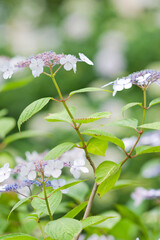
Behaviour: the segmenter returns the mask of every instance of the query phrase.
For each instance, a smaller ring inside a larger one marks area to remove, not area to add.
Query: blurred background
[[[78,56],[78,52],[83,53],[91,59],[94,63],[93,67],[83,63],[78,63],[76,76],[72,71],[68,72],[61,70],[57,75],[57,80],[64,95],[67,97],[70,91],[85,87],[99,87],[119,77],[126,76],[133,72],[148,68],[160,70],[160,0],[33,0],[0,0],[0,56],[23,56],[27,57],[39,53],[50,50],[60,53],[71,54]],[[3,80],[0,75],[0,109],[8,109],[8,115],[17,120],[23,109],[33,101],[43,97],[51,96],[56,98],[57,94],[50,79],[42,75],[38,78],[33,78],[30,70],[26,70],[16,74],[9,80]],[[130,102],[141,102],[143,98],[141,90],[134,86],[131,89],[118,92],[115,97],[108,93],[77,94],[69,100],[69,105],[73,105],[77,107],[77,116],[86,116],[97,111],[109,111],[113,113],[111,119],[99,122],[101,129],[104,129],[120,138],[129,137],[136,135],[133,130],[117,127],[113,127],[106,125],[111,121],[122,119],[121,107]],[[28,129],[33,130],[40,130],[44,132],[44,136],[34,139],[23,140],[12,143],[3,153],[0,153],[0,160],[6,156],[14,159],[16,155],[24,157],[26,151],[35,151],[42,152],[47,149],[50,149],[62,142],[73,140],[76,142],[78,139],[70,127],[66,127],[66,125],[54,123],[48,123],[44,119],[48,112],[52,113],[63,109],[60,103],[50,103],[45,109],[35,116],[23,126],[23,130]],[[94,215],[114,208],[115,203],[125,204],[135,211],[139,214],[144,214],[144,219],[152,223],[153,219],[145,215],[147,211],[157,208],[158,217],[160,218],[160,211],[155,201],[149,201],[144,203],[142,207],[135,210],[129,194],[134,190],[134,187],[110,192],[107,196],[102,199],[97,198],[93,210]],[[159,154],[149,154],[135,159],[134,162],[130,161],[124,166],[121,177],[123,179],[133,179],[139,181],[138,185],[142,185],[149,188],[158,188],[160,183],[159,178],[145,179],[141,176],[141,171],[143,164],[153,159],[159,160]],[[105,157],[96,158],[93,156],[96,165],[105,160],[110,160],[118,162],[124,158],[124,154],[117,148],[110,144]],[[159,121],[160,113],[158,104],[149,113],[146,117],[146,122]],[[160,88],[153,84],[147,92],[148,103],[153,99],[159,96]],[[136,118],[141,121],[142,113],[141,109],[135,107],[127,112],[125,117],[132,118]],[[128,236],[127,240],[131,239],[135,232],[130,225],[132,234]],[[157,138],[160,142],[159,132],[157,132]],[[18,132],[17,127],[11,132]],[[118,234],[117,228],[114,235]],[[126,239],[122,236],[118,239]],[[120,227],[126,227],[121,224]],[[97,123],[92,126],[96,127]],[[157,141],[156,145],[160,145]]]

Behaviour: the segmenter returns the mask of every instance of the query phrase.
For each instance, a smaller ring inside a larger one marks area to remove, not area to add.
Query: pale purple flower
[[[61,187],[65,185],[66,183],[65,179],[59,179],[57,180],[55,179],[51,181],[51,185],[53,188],[54,189],[60,188]],[[68,189],[65,189],[60,191],[65,194],[66,193],[68,192]]]
[[[73,163],[73,164],[70,169],[71,174],[75,177],[73,178],[77,178],[76,179],[80,177],[81,172],[86,173],[90,172],[89,171],[87,167],[84,167],[85,163],[86,162],[82,159],[76,159]]]
[[[6,79],[11,78],[14,72],[15,73],[18,69],[18,67],[16,66],[19,61],[24,61],[25,58],[23,57],[18,56],[10,59],[4,58],[3,62],[1,61],[0,67],[0,71],[3,72],[3,78]]]
[[[117,92],[118,91],[122,91],[124,89],[128,89],[132,87],[132,83],[130,78],[125,78],[127,79],[123,78],[119,79],[119,78],[113,82],[107,84],[102,87],[102,88],[112,84],[113,86],[113,91],[114,89],[113,94],[113,96],[115,96]]]
[[[73,149],[66,152],[62,155],[60,159],[64,162],[64,166],[69,167],[70,169],[70,171],[75,178],[79,178],[81,172],[87,173],[89,172],[88,168],[84,167],[86,158],[85,159],[85,155],[84,150],[77,148],[73,148]]]
[[[28,178],[29,180],[33,180],[35,179],[37,174],[36,171],[35,164],[32,162],[30,162],[25,164],[21,167],[20,174],[21,176],[25,178]]]
[[[160,198],[160,189],[152,189],[148,190],[142,187],[137,187],[139,188],[136,188],[134,192],[131,195],[131,196],[134,201],[135,208],[136,207],[138,207],[145,199],[149,199]]]
[[[125,150],[128,151],[131,149],[135,142],[136,142],[137,138],[136,136],[134,136],[127,138],[123,138],[122,140],[125,146]]]
[[[156,177],[160,175],[160,162],[158,163],[159,162],[155,163],[151,166],[151,164],[145,167],[142,171],[142,176],[146,178],[151,178]]]
[[[137,145],[138,146],[148,145],[149,146],[159,146],[160,144],[160,131],[149,131],[151,132],[144,133],[140,139]],[[125,150],[127,151],[131,149],[137,138],[134,136],[133,136],[129,138],[123,138],[122,141],[124,142],[125,146]]]
[[[79,53],[79,56],[82,62],[84,62],[90,65],[94,65],[92,61],[82,53]]]
[[[5,165],[1,168],[0,169],[0,182],[2,182],[9,178],[10,177],[11,169],[9,167],[9,163],[8,163],[4,164]]]
[[[31,163],[34,164],[35,171],[40,172],[42,172],[44,168],[44,167],[47,163],[48,162],[43,160],[44,157],[47,153],[47,151],[44,152],[40,154],[35,151],[31,152],[33,153],[27,152],[25,153],[26,157],[26,161],[23,159],[19,157],[16,157],[16,160],[17,166],[14,168],[13,173],[18,173],[20,172],[22,167],[27,167],[25,166],[29,164],[27,163]]]
[[[35,58],[31,59],[31,63],[30,63],[29,67],[32,71],[33,76],[36,77],[40,76],[40,75],[43,71],[44,63],[42,59],[33,59]]]
[[[113,85],[113,90],[114,90],[113,95],[114,97],[117,91],[121,91],[124,89],[128,89],[132,87],[132,84],[135,85],[139,86],[141,88],[147,88],[154,82],[160,85],[160,73],[159,71],[151,70],[141,70],[143,71],[136,72],[131,74],[126,77],[121,78],[109,83],[102,86],[102,88],[107,86],[109,85]]]
[[[63,170],[61,170],[64,166],[63,162],[59,160],[49,160],[47,164],[44,168],[44,175],[48,177],[53,176],[51,177],[57,178],[61,175],[62,171]]]
[[[9,61],[6,61],[2,66],[1,64],[0,71],[3,72],[3,78],[6,79],[11,78],[14,72],[14,69],[12,65]]]
[[[73,165],[74,160],[79,159],[81,159],[85,161],[86,157],[85,159],[85,154],[84,150],[78,148],[74,148],[64,153],[60,158],[64,163],[65,166],[70,167]]]
[[[76,72],[76,68],[77,58],[75,56],[68,54],[70,55],[67,55],[61,58],[60,60],[60,64],[64,66],[64,68],[66,71],[70,71],[72,68],[75,74]]]

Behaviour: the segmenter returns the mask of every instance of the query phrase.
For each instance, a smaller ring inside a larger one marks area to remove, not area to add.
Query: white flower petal
[[[144,77],[141,76],[135,79],[140,83],[140,82],[144,82],[145,81]]]
[[[30,173],[29,171],[28,178],[30,180],[34,180],[36,177],[36,172],[35,171],[31,171]]]
[[[74,166],[81,166],[85,165],[85,160],[83,159],[76,159],[74,162]]]
[[[131,88],[132,87],[132,83],[131,82],[127,84],[125,84],[124,88],[127,89]]]
[[[71,174],[75,177],[74,178],[78,179],[80,176],[80,171],[76,169],[73,167],[72,166],[70,170]]]
[[[113,87],[114,91],[122,91],[124,87],[123,86],[123,85],[114,84]]]
[[[70,71],[73,67],[71,63],[70,62],[66,62],[68,63],[65,63],[64,68],[66,71]]]
[[[89,172],[88,168],[84,167],[79,167],[79,171],[80,170],[84,173],[88,173]]]
[[[60,169],[56,169],[52,171],[51,175],[55,178],[57,178],[61,175],[62,171]]]
[[[111,85],[115,82],[112,82],[108,83],[102,86],[101,88],[103,88],[107,86]]]
[[[60,60],[60,64],[63,65],[67,62],[66,58],[64,57],[63,56]]]
[[[72,65],[74,73],[76,73],[76,64],[74,64]]]
[[[54,164],[54,168],[61,169],[62,169],[64,165],[62,161],[58,160],[56,160]]]
[[[144,78],[145,80],[152,74],[148,73],[144,75]]]
[[[79,56],[82,61],[90,65],[94,65],[93,62],[82,53],[79,53]]]
[[[120,78],[122,79],[118,79],[116,80],[117,84],[123,85],[124,83],[125,85],[126,79]]]

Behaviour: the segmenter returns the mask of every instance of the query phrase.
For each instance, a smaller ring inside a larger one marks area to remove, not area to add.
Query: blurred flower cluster
[[[152,189],[148,190],[142,187],[137,187],[139,188],[136,188],[134,192],[131,195],[131,196],[134,201],[135,208],[136,207],[138,207],[144,200],[149,199],[153,199],[160,198],[160,189]]]
[[[75,148],[65,153],[58,159],[44,160],[45,155],[46,156],[47,152],[40,154],[34,151],[33,153],[26,152],[26,160],[19,157],[16,158],[17,166],[13,169],[9,168],[9,164],[7,162],[0,170],[0,182],[6,183],[0,186],[0,192],[8,192],[13,191],[19,193],[28,187],[29,188],[34,185],[38,186],[42,186],[42,182],[44,181],[46,186],[50,186],[56,189],[66,184],[64,179],[56,179],[61,176],[63,167],[67,167],[70,168],[70,172],[76,179],[80,177],[81,172],[86,173],[90,172],[85,166],[85,155],[83,150]]]
[[[149,131],[151,132],[144,133],[138,143],[137,146],[149,145],[150,146],[159,146],[160,144],[160,131]],[[122,139],[125,145],[125,150],[128,151],[129,151],[135,142],[137,138],[135,137],[137,136],[131,136],[133,137],[125,138]]]

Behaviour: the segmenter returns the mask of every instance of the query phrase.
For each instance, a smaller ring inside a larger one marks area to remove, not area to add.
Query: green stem
[[[143,93],[144,103],[143,107],[144,109],[143,113],[142,126],[144,124],[146,112],[147,108],[146,110],[146,88],[144,88]]]
[[[41,225],[40,220],[38,220],[38,224],[41,232],[44,239],[46,238],[45,235],[45,234]]]
[[[57,83],[53,73],[52,68],[50,68],[51,72],[51,77],[54,84],[61,100],[64,107],[72,120],[74,128],[82,143],[83,148],[85,152],[86,157],[92,167],[92,168],[95,173],[95,169],[96,169],[94,164],[91,159],[87,150],[87,147],[81,134],[79,130],[79,128],[74,120],[74,118],[65,101],[63,97],[59,87]]]
[[[44,175],[43,173],[42,178],[43,179],[42,183],[44,195],[45,200],[48,211],[49,216],[51,221],[53,221],[53,219],[49,204],[47,196],[45,184],[44,179]]]

